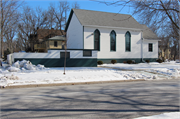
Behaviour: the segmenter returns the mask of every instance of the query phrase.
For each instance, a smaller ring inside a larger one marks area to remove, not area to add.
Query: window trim
[[[67,59],[71,59],[70,58],[70,52],[68,52],[66,52],[67,54],[66,55],[66,60]],[[61,57],[61,53],[65,53],[65,52],[61,52],[60,53],[60,58],[63,59],[65,58],[65,57]],[[67,56],[68,53],[69,53],[69,58],[68,56],[67,58],[68,54]]]
[[[100,51],[100,35],[101,35],[99,30],[97,28],[94,32],[94,50]],[[99,33],[99,49],[95,49],[95,32],[98,31]]]
[[[113,29],[110,33],[110,51],[112,52],[116,52],[116,33]],[[112,41],[111,37],[112,39],[111,35],[114,31],[115,35],[115,50],[112,50],[111,47],[111,39]]]
[[[128,30],[125,35],[125,51],[127,52],[131,52],[131,34]],[[129,33],[130,40],[129,47],[130,50],[127,50],[126,47],[127,46],[126,43],[126,35]]]
[[[92,50],[83,50],[83,57],[92,57]],[[84,55],[84,51],[90,51],[90,56]]]
[[[149,52],[153,52],[153,43],[148,43],[148,52]],[[152,45],[151,50],[151,51],[150,50],[150,45]]]

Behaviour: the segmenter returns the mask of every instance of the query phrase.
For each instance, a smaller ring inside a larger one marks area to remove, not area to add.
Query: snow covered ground
[[[133,69],[134,71],[124,71],[107,68],[95,67],[84,67],[80,68],[78,67],[70,68],[66,68],[66,75],[62,74],[64,73],[64,68],[46,68],[42,65],[38,65],[36,66],[31,64],[31,62],[23,60],[24,61],[18,61],[16,62],[10,67],[5,68],[1,67],[0,70],[0,86],[6,86],[21,85],[42,84],[63,83],[87,82],[101,81],[122,80],[134,80],[138,79],[153,80],[158,80],[163,77],[156,73],[160,73],[168,76],[169,77],[179,77],[180,75],[180,64],[174,62],[161,64],[157,63],[153,63],[147,64],[148,63],[132,64],[123,64],[119,63],[112,65],[114,64],[105,64],[101,66],[113,67],[121,69],[126,69],[131,70]],[[135,71],[138,69],[143,70],[141,71]],[[150,72],[157,72],[155,73],[148,73]]]
[[[154,73],[165,75],[169,77],[173,77],[177,78],[180,77],[180,63],[176,63],[175,61],[171,61],[169,62],[159,63],[155,62],[147,63],[131,64],[125,64],[121,63],[113,64],[106,64],[100,65],[98,66],[109,67],[115,68],[119,69],[130,70],[136,71],[139,70],[143,71],[141,70]]]
[[[158,115],[157,115],[146,117],[134,118],[137,119],[180,119],[180,112],[172,112],[170,113],[166,113]]]

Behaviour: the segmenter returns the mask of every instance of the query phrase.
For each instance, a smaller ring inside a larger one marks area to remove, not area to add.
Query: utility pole
[[[65,53],[64,66],[64,73],[63,74],[65,75],[66,61],[67,50],[67,38],[65,38],[66,40],[64,42],[66,43],[64,45]]]

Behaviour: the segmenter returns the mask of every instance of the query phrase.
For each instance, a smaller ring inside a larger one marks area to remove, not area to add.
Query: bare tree
[[[70,9],[69,7],[69,3],[66,1],[60,1],[58,6],[56,9],[56,6],[52,5],[50,7],[51,13],[53,13],[55,18],[54,22],[55,20],[55,29],[59,29],[63,35],[64,33],[62,31],[65,27],[68,15],[67,17],[67,14]]]
[[[54,27],[55,27],[55,18],[56,20],[54,13],[55,9],[53,8],[55,8],[54,4],[50,3],[50,5],[47,12],[49,14],[47,15],[49,24],[47,24],[47,28],[50,29]]]
[[[36,38],[37,31],[39,28],[43,28],[47,26],[47,21],[48,23],[47,17],[47,13],[46,11],[42,11],[42,9],[38,7],[37,9],[36,7],[36,11],[35,11],[29,7],[24,7],[22,14],[20,23],[18,25],[19,32],[18,35],[18,42],[21,42],[22,43],[24,48],[29,51],[30,49],[30,43],[31,41],[34,45],[37,41],[37,36]]]
[[[14,38],[16,34],[16,29],[14,28],[10,28],[6,34],[4,35],[5,39],[5,43],[7,46],[6,50],[8,48],[13,54],[14,51],[14,47],[13,42],[14,44]]]
[[[80,6],[77,1],[76,1],[72,3],[72,9],[80,9]]]
[[[164,44],[167,42],[167,38],[169,38],[170,44],[171,44],[178,42],[179,38],[179,18],[180,10],[179,8],[180,4],[180,0],[137,0],[128,0],[124,1],[120,0],[111,1],[107,1],[91,0],[98,2],[103,3],[107,5],[113,5],[117,7],[120,7],[120,12],[124,7],[128,7],[133,9],[132,15],[137,15],[138,21],[143,24],[145,24],[153,30],[161,39],[162,36],[162,44],[166,45],[168,44]],[[179,47],[180,45],[180,40],[179,42]],[[175,42],[173,41],[176,40],[178,40]],[[173,48],[176,50],[177,53],[177,49]],[[170,40],[170,39],[174,39],[174,40]],[[175,54],[178,55],[178,53]],[[173,46],[176,47],[178,46]],[[180,55],[179,58],[180,60]],[[166,42],[165,40],[166,38]]]
[[[18,13],[17,15],[18,10],[22,4],[23,3],[17,0],[0,0],[1,11],[0,12],[1,29],[1,48],[0,57],[2,57],[4,49],[3,46],[4,41],[3,39],[5,38],[5,34],[7,34],[11,28],[12,27],[17,23],[18,19]]]

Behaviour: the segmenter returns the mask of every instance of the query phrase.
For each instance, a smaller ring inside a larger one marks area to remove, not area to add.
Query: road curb
[[[1,86],[0,89],[6,89],[21,88],[28,88],[37,87],[41,87],[56,86],[61,86],[72,85],[76,85],[91,84],[96,84],[111,83],[125,82],[129,82],[142,81],[146,81],[143,79],[134,79],[130,80],[118,80],[104,81],[100,81],[86,82],[79,82],[65,83],[61,83],[47,84],[39,84],[25,85],[21,85],[11,86],[7,86],[5,87]]]

